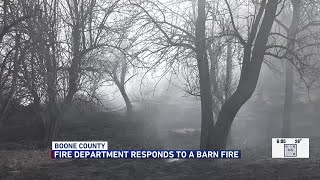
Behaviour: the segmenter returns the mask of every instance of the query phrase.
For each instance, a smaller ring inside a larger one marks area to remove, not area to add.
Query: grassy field
[[[277,159],[271,159],[271,147],[268,145],[242,149],[242,159],[234,160],[221,159],[213,160],[182,160],[171,162],[164,160],[77,160],[54,160],[50,159],[50,149],[33,149],[29,144],[24,141],[12,142],[1,142],[0,147],[0,179],[69,179],[96,179],[119,180],[144,179],[147,180],[180,180],[232,179],[299,179],[303,180],[308,179],[320,179],[320,138],[311,138],[310,142],[311,146],[310,155],[310,159],[283,160]],[[159,137],[153,123],[150,115],[135,114],[129,118],[125,115],[118,113],[104,113],[91,113],[68,116],[62,123],[63,124],[60,135],[57,139],[62,140],[98,140],[109,141],[109,149],[161,149],[166,148],[163,143],[164,139]],[[167,136],[167,141],[172,141],[179,147],[187,147],[187,144],[198,144],[199,134],[196,133],[192,135],[178,136]]]

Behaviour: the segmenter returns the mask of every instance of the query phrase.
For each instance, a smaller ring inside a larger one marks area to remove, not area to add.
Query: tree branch
[[[276,18],[275,21],[276,22],[288,33],[289,31],[289,29],[286,25]]]
[[[165,37],[169,44],[173,46],[180,46],[188,48],[194,50],[192,51],[196,51],[196,48],[189,44],[183,43],[181,43],[173,42],[166,32],[162,29],[158,22],[150,15],[146,9],[145,9],[140,5],[135,3],[131,3],[131,5],[136,6],[143,10],[150,19],[161,32]]]
[[[304,26],[302,28],[298,29],[298,33],[299,33],[307,29],[312,26],[320,26],[320,21],[313,21],[311,22],[310,22]]]
[[[227,5],[231,20],[232,25],[235,32],[235,36],[239,39],[240,43],[244,46],[246,45],[246,42],[240,34],[235,24],[234,19],[231,8],[228,2],[228,0],[225,0],[226,5]]]

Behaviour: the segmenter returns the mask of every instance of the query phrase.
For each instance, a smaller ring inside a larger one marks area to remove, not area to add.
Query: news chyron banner
[[[272,138],[272,158],[309,158],[309,138]]]
[[[241,158],[241,150],[108,150],[108,142],[104,141],[52,141],[51,159],[88,159],[86,158],[94,159],[178,159],[237,159]]]

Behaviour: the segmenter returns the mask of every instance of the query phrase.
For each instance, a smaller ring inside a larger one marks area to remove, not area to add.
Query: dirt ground
[[[150,180],[191,180],[222,179],[249,180],[272,179],[281,180],[290,179],[313,180],[320,179],[320,138],[310,138],[310,159],[271,159],[271,146],[267,145],[259,146],[252,148],[242,148],[242,159],[190,160],[180,160],[172,162],[165,160],[146,159],[138,160],[121,160],[117,159],[87,160],[54,160],[50,159],[50,150],[27,149],[23,141],[11,143],[2,142],[0,145],[0,179],[10,180],[15,179],[37,179],[42,180],[49,179],[53,180],[64,179],[95,179],[118,180],[131,180],[135,179]],[[163,139],[159,138],[158,131],[154,129],[152,121],[147,121],[150,116],[146,115],[135,115],[130,118],[116,113],[90,113],[81,115],[68,117],[64,120],[60,135],[57,140],[98,140],[109,141],[109,149],[163,149]],[[176,143],[192,143],[197,144],[200,135],[196,133],[195,134],[169,138]]]

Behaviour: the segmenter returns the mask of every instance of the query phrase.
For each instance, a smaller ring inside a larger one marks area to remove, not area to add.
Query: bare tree
[[[218,80],[216,79],[216,74],[218,70],[218,57],[223,45],[219,43],[218,38],[214,36],[208,38],[205,33],[206,29],[205,22],[207,18],[206,13],[206,5],[205,1],[198,1],[198,12],[196,25],[192,27],[192,19],[195,19],[195,14],[188,20],[184,26],[177,26],[165,18],[164,11],[161,10],[160,5],[154,5],[154,8],[159,10],[160,15],[162,13],[163,20],[152,16],[149,11],[146,10],[148,4],[146,4],[144,8],[142,4],[132,3],[132,4],[140,8],[155,26],[157,31],[162,35],[165,41],[159,42],[163,44],[163,49],[175,48],[175,52],[166,50],[161,52],[162,57],[168,57],[169,55],[173,55],[172,59],[177,60],[184,61],[183,58],[186,58],[185,66],[191,69],[195,74],[196,79],[192,80],[186,75],[186,80],[190,85],[191,89],[186,91],[193,95],[200,96],[201,102],[202,119],[201,132],[201,149],[208,149],[213,147],[212,132],[215,131],[212,109],[214,109],[216,115],[218,115],[220,108],[216,102],[213,107],[212,98],[212,91],[214,96],[218,96],[221,101],[224,101],[230,97],[232,90],[228,87],[231,81],[232,71],[231,72],[232,62],[231,64],[232,58],[231,53],[232,51],[231,44],[227,45],[227,57],[228,61],[225,75],[224,85],[222,89],[218,91]],[[216,36],[223,37],[232,37],[233,33],[222,31],[224,32]],[[211,73],[210,71],[207,53],[207,48],[209,51],[209,55],[211,62]],[[197,59],[197,65],[193,64],[190,57],[193,57]],[[173,63],[169,61],[170,67],[173,67]],[[216,46],[210,48],[211,44],[216,44]],[[243,37],[240,41],[244,44]],[[255,28],[258,28],[259,24],[258,22]],[[256,34],[254,34],[251,38],[255,38]],[[193,8],[194,11],[197,8]],[[185,20],[187,19],[183,18],[181,19]],[[198,95],[197,92],[201,92]],[[214,108],[215,105],[218,108]],[[234,21],[233,26],[235,27]],[[150,2],[149,4],[154,4]]]
[[[314,1],[304,2],[297,0],[293,0],[288,2],[282,14],[284,17],[280,20],[276,19],[277,24],[281,27],[281,31],[273,33],[277,40],[274,44],[269,46],[269,49],[274,48],[273,51],[267,53],[267,54],[280,59],[286,59],[286,80],[283,118],[282,137],[290,137],[291,134],[290,129],[290,125],[293,102],[293,91],[295,71],[299,74],[300,78],[305,86],[309,90],[315,80],[314,78],[318,77],[317,72],[319,71],[319,67],[315,61],[317,57],[317,50],[319,47],[319,42],[313,38],[314,34],[318,34],[315,26],[319,26],[318,16],[319,18],[319,14],[316,10],[312,10],[318,5]],[[288,23],[287,16],[291,17],[291,21]],[[281,41],[285,41],[284,45]],[[284,33],[280,32],[284,30]]]
[[[133,112],[133,107],[131,101],[125,88],[126,83],[134,76],[134,74],[127,78],[129,66],[128,60],[124,52],[122,52],[118,50],[113,50],[109,56],[102,55],[102,57],[107,58],[101,62],[102,66],[102,71],[107,73],[108,77],[112,78],[108,81],[115,83],[115,84],[119,90],[125,102],[128,114],[129,113]]]
[[[283,118],[282,137],[290,137],[290,122],[292,110],[293,92],[294,68],[291,62],[290,61],[286,61],[286,78],[284,107]],[[293,10],[292,11],[292,18],[289,29],[288,28],[287,35],[287,47],[290,51],[294,51],[294,45],[298,29],[298,27],[300,19],[300,15],[301,1],[299,0],[293,0],[292,3]],[[294,57],[292,57],[289,57],[290,59]],[[290,53],[287,53],[291,56]]]
[[[75,0],[70,2],[66,0],[66,8],[63,3],[62,5],[65,9],[67,13],[66,15],[68,20],[66,23],[68,24],[71,32],[71,46],[72,56],[70,66],[68,69],[69,78],[68,76],[68,92],[64,101],[68,104],[72,102],[73,97],[80,87],[79,83],[80,79],[81,69],[85,56],[91,51],[100,47],[105,46],[110,46],[110,43],[105,43],[106,39],[107,41],[106,33],[108,29],[107,24],[107,20],[114,10],[119,2],[119,0],[114,1],[110,6],[106,8],[98,9],[97,2],[94,0],[81,1]],[[93,18],[97,18],[97,11],[103,14],[103,18],[97,22],[93,22]],[[114,34],[111,30],[110,35]]]
[[[58,97],[58,74],[57,76],[58,58],[59,54],[58,49],[59,46],[57,40],[58,33],[57,28],[58,27],[57,18],[58,1],[42,1],[34,4],[41,11],[38,17],[28,20],[26,25],[26,30],[32,44],[28,52],[26,59],[22,64],[23,70],[22,70],[24,85],[28,90],[33,100],[32,101],[33,111],[36,117],[36,123],[40,125],[38,130],[41,134],[38,135],[43,138],[40,146],[48,146],[55,137],[57,132],[58,123],[61,117],[60,109],[57,101]]]
[[[150,21],[155,25],[157,30],[164,36],[166,42],[162,42],[169,45],[164,45],[165,48],[170,47],[177,47],[177,51],[180,51],[180,47],[186,48],[191,50],[196,55],[198,72],[199,78],[200,89],[201,107],[201,130],[200,149],[208,149],[210,130],[212,130],[214,124],[212,110],[212,101],[210,80],[209,67],[206,49],[207,44],[206,39],[205,31],[206,29],[205,25],[206,17],[205,4],[206,6],[205,0],[198,0],[198,14],[196,23],[195,27],[195,31],[190,32],[165,20],[165,16],[163,15],[164,21],[158,20],[151,15],[146,9],[143,5],[136,3],[130,3],[133,5],[141,9],[145,14]],[[157,5],[151,2],[148,2],[153,5],[161,12]],[[171,32],[166,30],[171,28]],[[160,53],[164,55],[164,52]],[[178,56],[174,56],[175,58]],[[178,33],[171,33],[176,32]]]
[[[220,112],[211,137],[213,138],[212,143],[210,147],[220,149],[224,149],[226,145],[227,138],[234,118],[241,107],[252,95],[255,90],[264,56],[267,45],[268,39],[276,14],[279,1],[268,1],[262,0],[260,6],[259,10],[255,18],[252,26],[248,35],[248,39],[246,42],[240,34],[234,22],[232,11],[229,4],[227,0],[225,0],[228,7],[231,18],[232,26],[233,26],[235,35],[243,46],[244,47],[242,65],[239,83],[235,91],[227,101],[223,105]]]
[[[15,95],[18,89],[18,74],[20,70],[20,65],[26,53],[25,52],[28,48],[29,45],[23,46],[24,44],[28,44],[29,40],[22,40],[21,36],[23,36],[22,28],[20,27],[21,23],[35,16],[39,12],[36,7],[22,6],[8,0],[4,0],[2,6],[3,14],[1,14],[2,21],[1,27],[0,38],[0,42],[3,46],[2,50],[9,48],[6,54],[1,61],[0,80],[0,125],[7,117],[7,111],[8,107]],[[15,45],[11,47],[11,42]],[[13,66],[9,66],[12,62]],[[10,38],[11,35],[14,38]],[[5,37],[5,43],[3,41]]]

